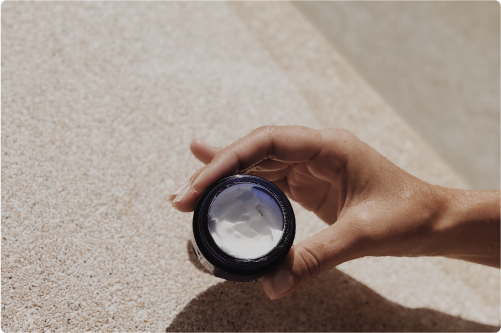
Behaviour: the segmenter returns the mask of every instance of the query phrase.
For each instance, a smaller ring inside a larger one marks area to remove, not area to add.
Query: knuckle
[[[357,139],[355,135],[352,134],[349,130],[342,128],[329,128],[331,129],[327,129],[327,134],[331,139],[348,143],[352,143]]]
[[[360,152],[365,149],[364,146],[360,140],[348,130],[341,128],[334,129],[328,129],[323,133],[326,144],[329,148],[330,153],[337,157],[342,164],[346,165],[349,156],[354,154],[356,152]]]
[[[271,134],[276,128],[276,126],[270,125],[264,125],[266,126],[261,126],[255,129],[253,132],[257,133],[266,134]]]
[[[302,264],[302,273],[306,275],[311,278],[318,276],[321,272],[320,262],[319,257],[314,251],[308,247],[302,246],[296,250],[296,254],[301,258]]]

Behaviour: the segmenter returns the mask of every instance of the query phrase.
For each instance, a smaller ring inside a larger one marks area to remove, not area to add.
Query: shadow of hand
[[[411,309],[389,301],[366,286],[338,270],[334,269],[317,278],[296,292],[282,299],[271,301],[264,294],[261,283],[255,282],[246,283],[222,282],[206,290],[189,303],[176,317],[166,331],[342,331],[498,331],[497,327],[477,323],[425,308]],[[197,268],[203,269],[198,263]],[[194,264],[196,260],[193,254],[193,260]],[[187,244],[190,252],[191,245]]]

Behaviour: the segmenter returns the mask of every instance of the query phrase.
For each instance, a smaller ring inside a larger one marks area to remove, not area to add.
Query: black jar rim
[[[238,276],[254,276],[263,275],[277,266],[283,261],[292,246],[295,235],[295,219],[292,207],[287,197],[276,185],[265,179],[257,176],[249,175],[234,175],[222,179],[211,185],[203,194],[198,201],[193,218],[193,235],[199,251],[207,260],[219,270]],[[281,210],[283,216],[284,228],[282,237],[274,249],[260,257],[252,259],[243,259],[234,257],[228,254],[218,247],[210,234],[208,216],[209,210],[212,203],[219,194],[226,189],[237,184],[256,184],[268,190],[277,203]]]

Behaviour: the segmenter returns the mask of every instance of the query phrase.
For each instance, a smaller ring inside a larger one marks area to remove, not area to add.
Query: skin
[[[470,191],[450,189],[426,183],[402,170],[349,132],[342,129],[325,129],[319,130],[295,126],[280,127],[269,126],[259,128],[223,149],[212,147],[200,140],[194,140],[191,145],[191,152],[206,165],[195,173],[188,182],[170,196],[173,206],[181,212],[189,212],[194,210],[197,200],[209,185],[221,178],[238,173],[252,174],[272,181],[290,198],[328,224],[328,228],[296,245],[292,248],[283,264],[263,278],[263,286],[266,294],[272,299],[281,298],[293,292],[320,274],[346,261],[367,256],[441,256],[464,260],[500,268],[500,191]]]

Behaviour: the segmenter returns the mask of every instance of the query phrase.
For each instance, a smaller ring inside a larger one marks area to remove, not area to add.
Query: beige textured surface
[[[386,330],[497,331],[499,324],[499,270],[441,258],[366,258],[343,264],[295,294],[274,302],[267,300],[257,283],[235,284],[218,279],[201,271],[189,249],[191,215],[176,212],[166,199],[171,190],[201,165],[189,154],[188,145],[193,137],[205,138],[214,145],[225,145],[263,124],[298,124],[316,127],[346,127],[404,169],[429,182],[454,187],[465,186],[366,84],[360,80],[324,39],[287,3],[6,3],[2,5],[2,331],[93,330],[97,331],[234,330]],[[303,239],[324,227],[314,216],[295,206],[298,223],[297,240]]]
[[[473,189],[499,189],[500,182],[500,4],[496,1],[299,1],[293,3],[375,89],[449,164]]]

